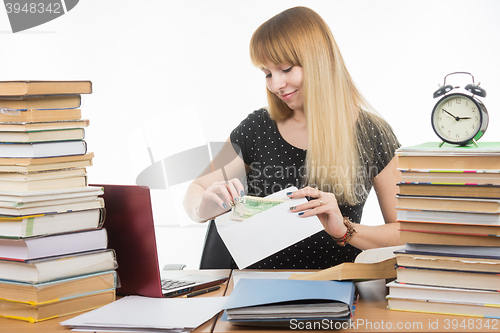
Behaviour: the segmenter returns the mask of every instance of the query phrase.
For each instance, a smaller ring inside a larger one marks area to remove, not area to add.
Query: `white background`
[[[356,84],[379,113],[389,121],[403,146],[438,140],[430,126],[430,114],[435,101],[431,97],[446,74],[457,71],[470,71],[488,94],[484,102],[490,113],[490,126],[482,141],[499,141],[500,79],[500,24],[498,20],[500,1],[443,1],[435,0],[401,1],[392,0],[244,1],[225,0],[213,1],[144,0],[140,1],[82,0],[75,8],[63,16],[33,29],[12,34],[5,9],[0,8],[0,80],[92,80],[94,93],[83,97],[82,113],[92,123],[85,133],[89,150],[95,153],[94,166],[88,169],[90,183],[135,184],[136,176],[152,162],[146,148],[151,147],[155,161],[207,142],[226,140],[231,130],[252,111],[266,105],[264,76],[249,61],[248,46],[252,32],[264,21],[287,8],[299,5],[307,6],[318,12],[330,26]],[[186,184],[152,191],[160,264],[183,262],[190,268],[197,268],[205,234],[204,225],[194,225],[188,221],[180,205]],[[371,195],[364,212],[363,223],[377,224],[382,222],[375,197]],[[453,84],[469,84],[468,76],[457,76]]]

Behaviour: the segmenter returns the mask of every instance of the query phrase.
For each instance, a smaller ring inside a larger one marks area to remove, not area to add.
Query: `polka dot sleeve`
[[[378,170],[382,171],[393,158],[395,156],[395,152],[401,145],[398,140],[390,125],[386,122],[381,126],[385,126],[387,130],[384,132],[380,131],[380,128],[377,128],[378,133],[375,135],[380,135],[382,142],[379,143],[376,150],[378,158],[376,159],[376,163],[378,167]]]
[[[238,145],[241,150],[242,156],[245,164],[249,165],[253,162],[252,145],[255,145],[256,140],[259,126],[261,126],[263,119],[262,115],[265,110],[261,109],[254,112],[250,114],[232,131],[230,135],[230,139],[231,143]]]
[[[362,158],[368,160],[364,163],[372,167],[369,174],[373,177],[379,174],[389,163],[395,155],[396,149],[400,147],[400,144],[390,125],[384,120],[373,114],[365,113],[365,118],[363,123],[359,124],[358,133],[361,139],[361,143],[364,153]]]

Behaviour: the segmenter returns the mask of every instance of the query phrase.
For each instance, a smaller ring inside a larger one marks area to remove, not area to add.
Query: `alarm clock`
[[[463,146],[474,143],[477,147],[477,142],[484,134],[488,126],[489,119],[487,110],[483,103],[477,97],[486,97],[486,91],[474,83],[474,77],[469,72],[454,72],[445,76],[443,85],[434,93],[433,98],[441,97],[435,105],[432,111],[431,119],[432,127],[437,136],[442,140],[440,147],[446,142],[452,144]],[[466,85],[463,90],[458,86],[446,85],[446,78],[454,74],[469,74],[472,78],[472,83]]]

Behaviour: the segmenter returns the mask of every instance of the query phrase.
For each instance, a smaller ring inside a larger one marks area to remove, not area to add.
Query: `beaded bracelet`
[[[357,232],[358,231],[354,228],[353,224],[348,217],[343,217],[343,222],[344,224],[347,228],[346,232],[343,237],[339,238],[333,237],[332,235],[333,240],[339,245],[341,246],[345,246],[354,236]]]

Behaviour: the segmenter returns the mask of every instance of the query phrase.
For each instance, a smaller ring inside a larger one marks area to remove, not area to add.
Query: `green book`
[[[464,155],[487,154],[500,154],[500,142],[478,142],[477,145],[460,146],[444,143],[440,148],[441,142],[426,142],[418,145],[401,147],[396,151],[401,155],[426,154],[424,155]]]

